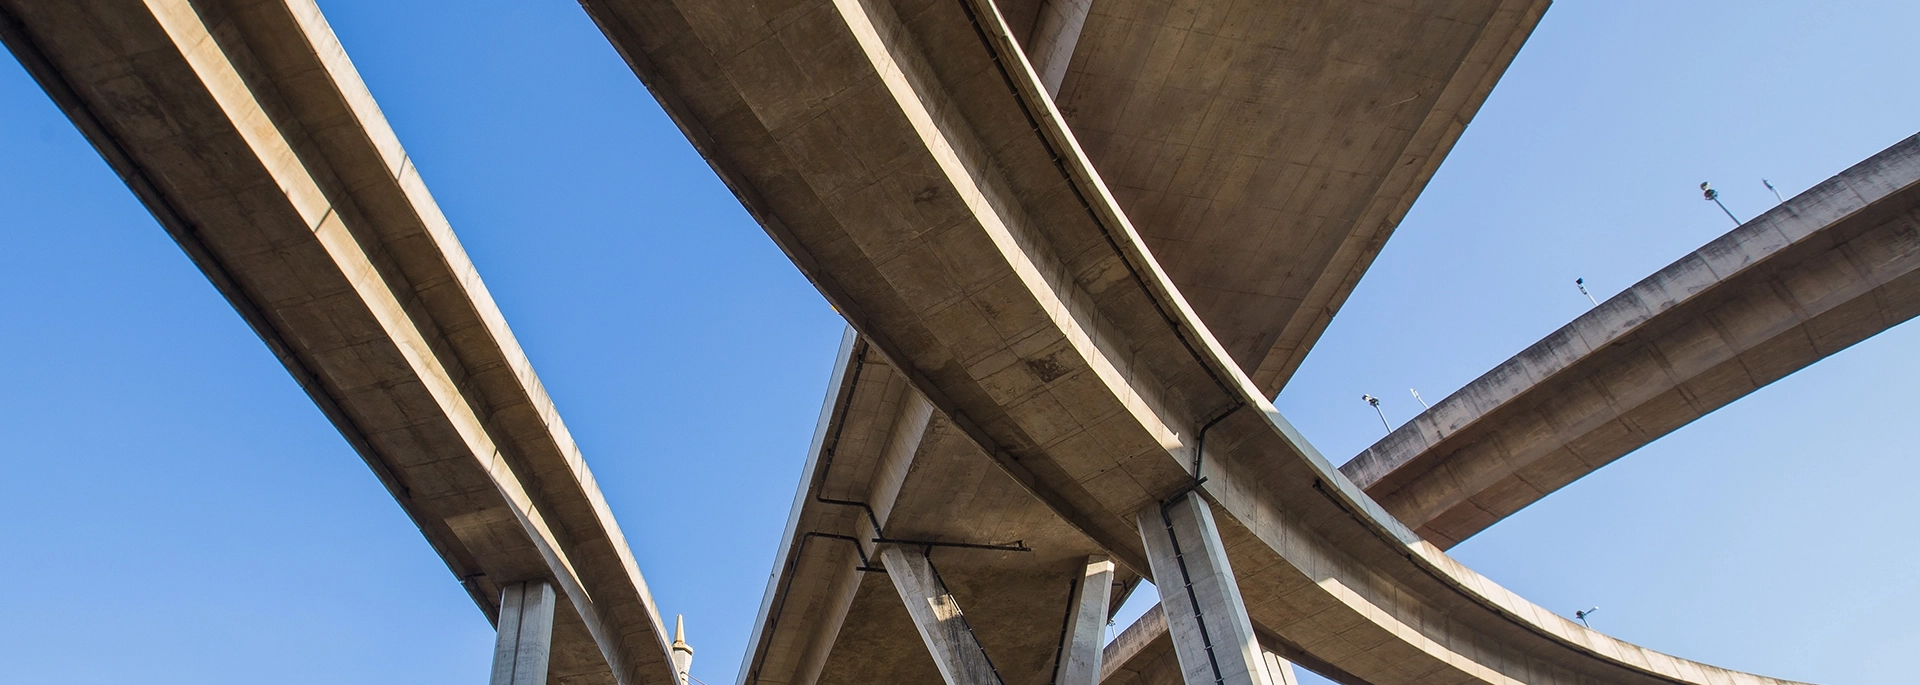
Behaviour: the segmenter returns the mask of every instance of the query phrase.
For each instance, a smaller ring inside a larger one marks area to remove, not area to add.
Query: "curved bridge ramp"
[[[1114,201],[994,6],[972,0],[891,3],[844,0],[771,6],[739,3],[590,2],[589,8],[638,73],[781,247],[901,376],[1014,481],[1127,570],[1158,579],[1180,663],[1189,682],[1213,668],[1217,681],[1271,683],[1262,647],[1344,680],[1384,685],[1443,682],[1532,683],[1774,683],[1619,642],[1535,607],[1458,564],[1386,513],[1299,437],[1196,315]],[[937,582],[890,578],[929,658],[948,682],[981,682],[989,637],[968,627],[958,592]],[[927,578],[922,567],[895,567],[901,546],[880,546],[887,575]],[[862,646],[869,650],[913,648],[910,634]]]
[[[378,476],[482,610],[506,634],[495,682],[673,684],[665,631],[623,535],[553,404],[438,207],[325,20],[311,0],[79,0],[55,2],[0,0],[0,38],[285,366]]]
[[[1757,217],[1620,293],[1439,402],[1342,466],[1341,470],[1388,511],[1432,543],[1446,549],[1579,478],[1717,409],[1841,350],[1920,315],[1920,136],[1908,138]]]

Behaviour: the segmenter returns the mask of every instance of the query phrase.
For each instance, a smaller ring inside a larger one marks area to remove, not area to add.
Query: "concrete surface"
[[[672,683],[664,630],[624,538],[571,437],[466,255],[331,30],[311,0],[80,0],[58,3],[0,0],[0,38],[288,369],[392,493],[486,615],[497,620],[501,588],[525,580],[551,580],[568,599],[556,612],[550,678],[559,683]]]
[[[774,5],[719,1],[693,6],[637,1],[587,3],[590,11],[678,123],[780,246],[907,382],[1031,496],[1135,573],[1149,568],[1130,515],[1193,484],[1196,457],[1205,456],[1200,494],[1215,507],[1222,540],[1263,646],[1342,680],[1386,685],[1439,682],[1562,683],[1778,682],[1679,659],[1614,640],[1530,605],[1453,561],[1392,519],[1299,437],[1209,331],[1147,250],[1020,53],[1015,34],[990,6],[971,0],[867,4],[851,0]],[[893,506],[909,506],[922,496],[902,492]]]
[[[1398,519],[1441,548],[1450,547],[1550,493],[1734,400],[1920,314],[1920,137],[1908,138],[1759,216],[1620,293],[1434,405],[1341,467],[1343,472]]]
[[[1410,6],[1325,0],[1184,5],[1135,0],[1012,0],[993,6],[981,2],[975,15],[1004,17],[1008,39],[1038,74],[1108,186],[1199,314],[1269,398],[1285,384],[1413,202],[1546,10],[1547,0],[1475,0]],[[803,99],[852,96],[843,78],[825,63],[845,58],[796,41],[826,3],[779,2],[727,10],[715,5],[679,12],[671,3],[628,0],[589,0],[583,4],[663,104],[713,89],[725,70],[806,90]],[[847,121],[801,121],[745,103],[733,116],[766,116],[770,127],[801,126],[803,137],[849,135],[858,125]],[[682,127],[705,153],[717,152],[708,139],[734,133],[683,120]],[[847,167],[862,162],[825,150],[801,163]],[[684,85],[655,85],[671,65],[691,69]],[[717,50],[710,64],[693,67],[691,50]],[[755,25],[778,29],[771,44],[755,40]],[[756,193],[741,178],[728,181],[737,193]],[[901,2],[899,11],[912,14],[926,5]],[[946,39],[974,35],[970,25]]]
[[[1548,6],[1546,0],[1479,0],[1409,3],[1358,3],[1333,0],[1179,3],[1150,0],[1096,0],[1092,5],[1057,99],[1059,111],[1141,238],[1210,330],[1268,398],[1284,386],[1467,125]]]

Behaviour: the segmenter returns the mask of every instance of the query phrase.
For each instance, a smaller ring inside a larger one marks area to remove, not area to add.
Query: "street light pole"
[[[1784,203],[1784,199],[1774,185],[1768,180],[1763,178],[1763,185],[1776,196],[1776,200],[1780,203]]]
[[[1718,191],[1712,188],[1709,182],[1701,182],[1700,187],[1703,192],[1703,197],[1708,200],[1715,202],[1738,227],[1742,222],[1720,201]]]
[[[1391,426],[1384,416],[1384,412],[1380,408],[1380,400],[1368,394],[1363,394],[1363,400],[1375,409],[1388,433],[1392,432]]]

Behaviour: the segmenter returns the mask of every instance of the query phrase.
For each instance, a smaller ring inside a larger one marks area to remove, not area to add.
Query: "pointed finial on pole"
[[[684,615],[676,615],[676,623],[674,640],[671,646],[671,655],[678,680],[681,685],[687,685],[690,677],[690,667],[694,650],[684,641]]]

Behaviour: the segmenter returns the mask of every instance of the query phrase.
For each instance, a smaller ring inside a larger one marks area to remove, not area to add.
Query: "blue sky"
[[[374,477],[227,305],[13,60],[0,60],[0,533],[0,577],[12,588],[0,630],[0,681],[77,683],[484,683],[493,636],[487,622]],[[842,323],[717,181],[574,2],[320,2],[449,217],[584,450],[665,614],[686,613],[698,678],[730,683],[741,659],[828,378]],[[1711,179],[1743,219],[1774,204],[1760,177],[1794,194],[1920,129],[1911,32],[1920,22],[1916,3],[1562,2],[1552,10],[1277,405],[1336,462],[1383,433],[1359,394],[1374,393],[1395,425],[1416,413],[1409,386],[1436,400],[1587,309],[1571,281],[1582,276],[1602,299],[1732,227],[1695,187]],[[1905,540],[1920,463],[1911,435],[1920,406],[1920,329],[1909,323],[1790,377],[1596,473],[1456,549],[1464,562],[1562,614],[1597,604],[1594,627],[1660,650],[1742,670],[1826,683],[1904,683],[1920,634],[1908,612],[1920,604],[1919,553]]]

